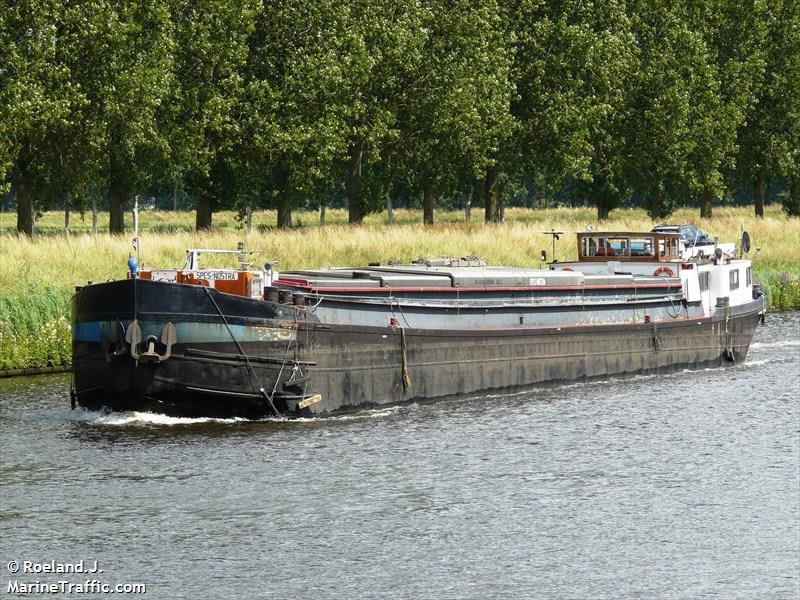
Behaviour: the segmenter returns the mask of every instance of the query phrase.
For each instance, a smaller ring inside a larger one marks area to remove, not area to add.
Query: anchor
[[[114,359],[124,355],[128,349],[125,343],[126,333],[125,329],[121,322],[117,319],[116,324],[116,342],[112,351],[112,341],[106,329],[105,324],[101,325],[100,332],[100,346],[104,353],[106,361],[110,363]]]
[[[310,374],[304,373],[301,366],[296,362],[293,367],[289,378],[281,384],[284,390],[289,390],[293,388],[301,392],[305,386],[311,379]]]
[[[145,340],[146,348],[144,352],[139,353],[139,347],[142,341],[142,333],[138,320],[134,320],[128,327],[125,338],[129,345],[132,358],[141,362],[154,362],[159,363],[168,360],[171,356],[172,347],[177,341],[177,334],[175,326],[169,321],[162,330],[160,340],[160,344],[166,347],[165,353],[163,355],[156,353],[156,344],[159,343],[159,339],[152,335]]]

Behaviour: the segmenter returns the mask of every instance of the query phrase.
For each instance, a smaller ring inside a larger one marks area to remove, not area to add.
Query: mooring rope
[[[400,332],[401,352],[401,363],[402,381],[404,392],[411,388],[411,381],[408,368],[407,351],[407,345],[404,327],[399,327]]]
[[[653,341],[654,351],[659,351],[661,348],[661,341],[658,335],[657,326],[655,319],[652,323],[653,327],[652,328],[652,335]]]
[[[272,395],[267,395],[263,386],[248,357],[243,348],[236,338],[226,318],[211,294],[208,287],[203,286],[203,289],[222,320],[231,338],[237,349],[245,361],[249,371],[251,390],[257,391],[253,383],[253,377],[258,384],[258,392],[266,399],[276,416],[281,417],[285,416],[276,408],[273,398],[278,381],[283,371],[286,358],[288,355],[289,346],[287,343],[287,350],[278,377],[275,382]]]
[[[735,355],[733,350],[732,341],[732,333],[730,329],[731,314],[730,305],[726,305],[724,309],[725,313],[725,353],[727,358],[733,362],[735,362]]]
[[[287,344],[283,360],[279,371],[274,383],[271,393],[267,396],[263,387],[260,388],[260,391],[264,396],[276,412],[277,415],[282,417],[283,415],[277,411],[273,402],[274,397],[277,389],[278,382],[279,382],[285,367],[289,351],[291,347],[292,337],[287,342]]]

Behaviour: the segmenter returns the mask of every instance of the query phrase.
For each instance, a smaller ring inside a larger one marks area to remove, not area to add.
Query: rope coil
[[[408,391],[411,386],[411,381],[408,368],[407,351],[407,345],[405,331],[403,327],[399,327],[401,347],[401,363],[402,381],[404,392]]]
[[[729,305],[726,305],[724,309],[725,313],[725,356],[734,363],[736,360],[732,342],[732,333],[730,325],[731,317],[731,310]]]
[[[658,352],[661,348],[662,341],[658,335],[657,325],[655,321],[653,321],[652,333],[652,337],[653,341],[654,351]]]

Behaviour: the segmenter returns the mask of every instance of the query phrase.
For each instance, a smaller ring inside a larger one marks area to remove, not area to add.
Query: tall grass
[[[71,363],[71,345],[70,324],[68,316],[69,306],[69,292],[54,288],[44,288],[22,296],[6,295],[0,297],[0,370],[65,365]]]
[[[345,210],[327,210],[327,227],[310,226],[319,219],[315,213],[297,213],[294,220],[306,225],[285,231],[274,229],[274,212],[255,213],[252,234],[237,229],[232,212],[215,214],[215,230],[201,234],[192,233],[193,213],[142,212],[141,260],[144,265],[166,268],[183,265],[186,248],[235,248],[238,241],[244,241],[256,264],[277,260],[279,270],[337,265],[363,265],[373,261],[412,260],[420,257],[477,255],[492,264],[538,266],[541,249],[552,258],[552,238],[544,232],[554,229],[565,232],[555,247],[558,260],[575,259],[576,251],[574,233],[591,224],[595,230],[647,231],[654,225],[642,210],[616,210],[605,223],[596,223],[593,209],[559,209],[536,211],[515,208],[507,210],[505,224],[484,225],[481,211],[473,210],[473,221],[465,224],[462,212],[437,213],[437,225],[422,226],[418,211],[395,211],[396,226],[382,225],[383,215],[371,215],[363,227],[347,226]],[[0,233],[0,369],[64,363],[69,358],[68,299],[75,285],[125,277],[127,257],[132,250],[130,234],[121,236],[95,235],[88,233],[58,234],[54,232],[31,239],[11,233]],[[722,241],[738,241],[742,227],[750,232],[753,247],[750,254],[756,275],[764,282],[773,308],[800,309],[800,219],[785,217],[777,207],[768,207],[765,219],[753,218],[752,207],[715,209],[715,218],[701,221],[695,217],[695,211],[681,210],[669,222],[693,222]],[[40,233],[48,223],[63,223],[61,213],[46,213],[40,222]],[[0,230],[4,230],[11,219],[8,213],[0,215]]]

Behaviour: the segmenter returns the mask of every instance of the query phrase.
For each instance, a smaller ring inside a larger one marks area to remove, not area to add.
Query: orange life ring
[[[569,267],[565,267],[560,270],[565,271],[573,272],[574,270],[571,268]]]
[[[660,276],[675,277],[674,271],[668,267],[663,266],[658,268],[654,271],[653,276],[658,277]]]

